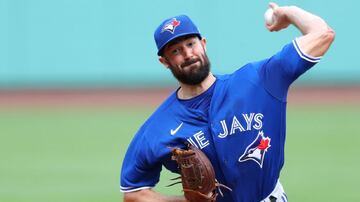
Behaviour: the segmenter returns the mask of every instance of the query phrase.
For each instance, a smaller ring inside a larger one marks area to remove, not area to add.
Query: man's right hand
[[[273,16],[274,22],[270,25],[266,25],[267,29],[272,32],[275,31],[279,31],[288,27],[291,23],[289,19],[288,19],[286,15],[286,11],[287,7],[280,7],[276,4],[270,1],[269,6],[273,11]]]
[[[335,33],[322,18],[295,6],[279,6],[274,3],[269,3],[269,7],[273,9],[273,13],[275,21],[270,25],[265,25],[269,31],[279,31],[287,27],[291,24],[295,26],[301,31],[303,35],[296,40],[300,48],[300,50],[309,56],[316,57],[321,57],[326,53],[333,41],[335,36]]]

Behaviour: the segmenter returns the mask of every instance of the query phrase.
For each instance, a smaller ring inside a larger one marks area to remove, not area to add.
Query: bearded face
[[[210,63],[208,58],[205,52],[198,58],[191,59],[187,61],[186,61],[180,65],[176,66],[174,66],[170,65],[169,67],[174,77],[180,82],[189,85],[197,85],[201,83],[209,74],[210,70]]]
[[[165,49],[163,57],[167,66],[171,71],[174,77],[180,82],[184,84],[191,85],[197,85],[201,83],[209,75],[210,69],[210,63],[207,55],[205,49],[205,39],[202,40],[195,36],[191,36],[189,37],[181,38],[171,44]]]

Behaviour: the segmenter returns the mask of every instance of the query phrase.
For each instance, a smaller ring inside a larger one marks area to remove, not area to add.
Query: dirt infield
[[[89,89],[85,90],[24,90],[0,91],[0,108],[35,107],[100,107],[155,106],[161,103],[173,89],[99,89],[93,90]],[[288,102],[292,105],[353,105],[360,106],[360,86],[353,86],[351,87],[296,87],[291,89],[289,93]]]

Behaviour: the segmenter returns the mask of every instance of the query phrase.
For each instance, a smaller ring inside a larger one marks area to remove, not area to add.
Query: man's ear
[[[206,38],[202,37],[204,38],[201,38],[201,43],[205,51],[207,50],[206,47],[206,42],[207,44]]]
[[[169,68],[170,64],[169,63],[165,57],[160,56],[159,58],[159,62],[163,64],[166,68]]]

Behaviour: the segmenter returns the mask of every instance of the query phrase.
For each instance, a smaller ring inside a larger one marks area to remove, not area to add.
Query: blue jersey
[[[171,160],[171,147],[185,148],[185,143],[190,143],[198,147],[206,154],[213,165],[218,181],[230,187],[233,191],[223,190],[224,197],[219,196],[217,201],[222,202],[242,201],[251,202],[258,202],[266,198],[274,189],[278,181],[281,169],[284,163],[284,154],[286,115],[286,98],[290,84],[321,59],[309,56],[301,52],[295,40],[273,56],[264,60],[247,64],[233,73],[226,75],[217,75],[215,83],[210,89],[210,102],[205,98],[200,108],[192,107],[179,101],[174,91],[167,99],[149,118],[138,131],[130,144],[123,162],[121,173],[121,184],[120,188],[122,192],[129,192],[153,187],[158,183],[162,165],[173,172],[178,172],[176,162]]]

